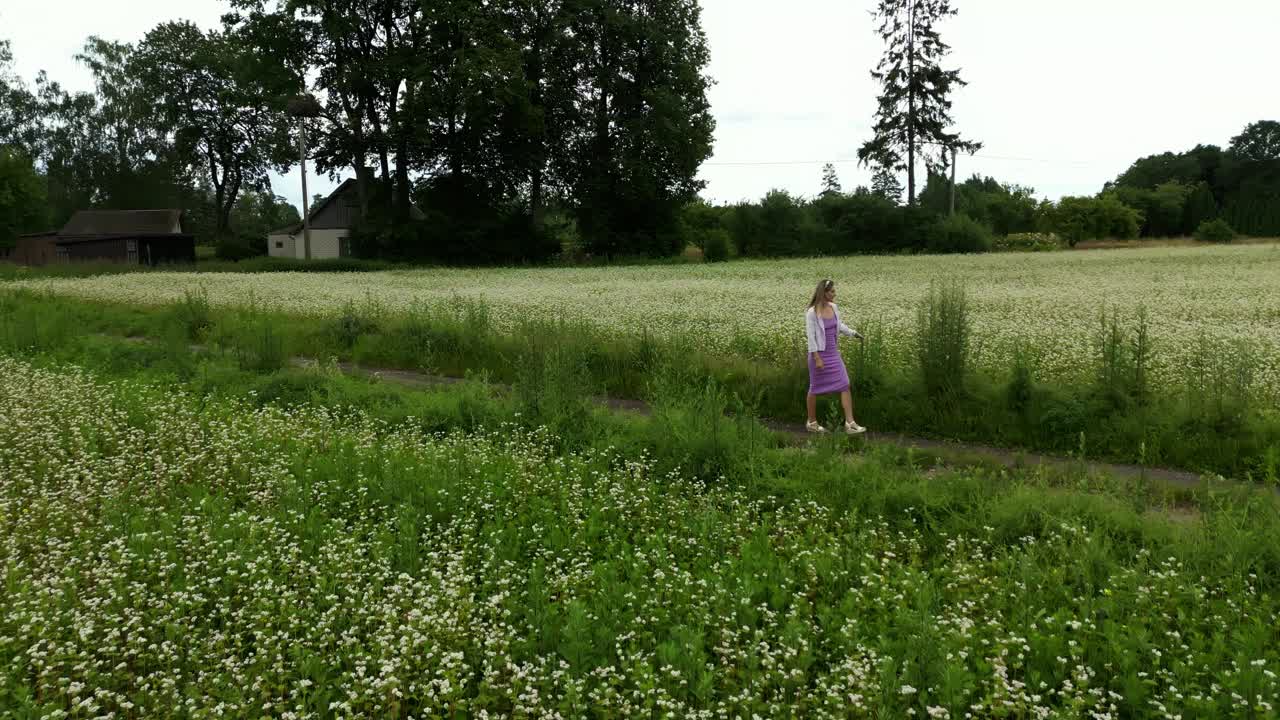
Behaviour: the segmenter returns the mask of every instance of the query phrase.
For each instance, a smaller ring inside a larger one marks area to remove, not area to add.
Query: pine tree
[[[895,205],[901,203],[902,187],[895,172],[890,168],[882,165],[878,167],[872,178],[872,191],[875,195],[892,201]]]
[[[842,188],[837,175],[835,167],[832,163],[826,163],[823,167],[822,183],[823,189],[821,194],[823,197],[843,194]]]
[[[937,22],[956,13],[950,6],[950,0],[880,0],[875,16],[880,22],[878,32],[887,44],[885,53],[872,75],[882,86],[873,137],[860,148],[858,154],[861,164],[875,164],[907,171],[908,204],[915,204],[915,166],[920,158],[930,167],[948,167],[947,153],[952,150],[974,152],[981,147],[980,143],[965,140],[947,129],[952,126],[950,94],[954,87],[965,85],[957,70],[943,70],[939,64],[950,48],[941,39],[935,27]]]

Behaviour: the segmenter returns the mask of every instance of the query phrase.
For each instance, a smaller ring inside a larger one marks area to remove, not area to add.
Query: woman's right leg
[[[816,396],[813,394],[808,394],[806,402],[807,410],[807,418],[809,422],[816,422]]]

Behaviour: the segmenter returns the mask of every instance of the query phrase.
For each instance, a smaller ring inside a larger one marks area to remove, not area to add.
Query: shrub
[[[1224,219],[1215,219],[1202,222],[1195,231],[1195,238],[1201,242],[1224,243],[1231,243],[1236,237],[1236,231]]]
[[[218,238],[215,245],[215,257],[220,260],[236,262],[254,257],[267,255],[268,251],[266,238],[247,235],[229,235]]]
[[[1031,233],[1017,233],[995,237],[993,244],[993,249],[1000,252],[1040,252],[1060,250],[1064,247],[1061,239],[1053,233],[1033,232]]]
[[[963,214],[956,214],[940,220],[929,230],[927,247],[928,251],[935,253],[976,253],[989,251],[994,243],[989,229],[976,221]]]
[[[1126,239],[1138,237],[1143,217],[1141,212],[1128,206],[1112,195],[1105,195],[1097,198],[1079,197],[1065,197],[1048,213],[1047,222],[1050,230],[1059,235],[1072,247],[1082,240],[1108,238]]]
[[[205,332],[212,326],[212,313],[207,291],[203,286],[198,286],[194,289],[184,290],[184,297],[174,305],[172,312],[188,339],[194,341],[200,340]]]
[[[822,250],[837,254],[866,253],[893,253],[922,250],[927,243],[928,231],[935,219],[930,210],[914,206],[897,206],[891,201],[870,193],[861,192],[851,195],[822,197],[812,205],[816,216],[830,231],[822,238],[828,243]]]
[[[706,232],[702,247],[704,260],[708,262],[722,262],[728,260],[730,253],[730,239],[727,230],[716,228]]]

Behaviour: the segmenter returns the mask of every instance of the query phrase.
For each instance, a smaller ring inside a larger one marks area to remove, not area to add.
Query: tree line
[[[486,261],[537,260],[558,249],[554,229],[573,223],[587,253],[664,255],[678,250],[677,213],[701,188],[696,169],[710,155],[713,123],[706,97],[708,52],[697,0],[439,0],[234,0],[219,29],[204,30],[185,22],[162,23],[134,46],[93,39],[81,57],[96,78],[96,92],[70,94],[42,74],[31,90],[10,74],[3,75],[9,112],[0,117],[0,142],[30,159],[45,188],[50,222],[78,207],[205,206],[211,233],[219,237],[248,232],[235,213],[246,194],[269,193],[268,172],[287,170],[298,158],[297,137],[304,124],[310,139],[309,159],[320,173],[355,176],[364,224],[355,244],[360,253],[401,260]]]
[[[1248,125],[1225,149],[1205,144],[1181,153],[1169,152],[1140,159],[1094,196],[1068,196],[1054,202],[1036,197],[1035,189],[976,175],[953,186],[940,164],[928,169],[926,182],[915,203],[902,202],[903,189],[895,175],[877,172],[871,186],[844,193],[833,165],[823,168],[821,192],[809,199],[775,189],[758,201],[715,207],[704,204],[689,207],[683,219],[692,240],[715,257],[737,254],[756,257],[826,254],[924,252],[981,252],[991,249],[1001,235],[1052,234],[1071,246],[1083,240],[1198,236],[1207,223],[1226,223],[1229,232],[1262,237],[1280,237],[1280,121],[1260,121]]]
[[[948,175],[957,154],[977,152],[982,144],[959,133],[951,116],[951,94],[966,82],[944,63],[949,51],[937,27],[955,12],[948,0],[879,0],[873,17],[885,51],[872,73],[880,88],[872,133],[857,155],[871,173],[871,186],[844,193],[833,168],[825,169],[821,193],[810,200],[775,190],[759,201],[715,208],[699,200],[698,168],[710,155],[714,124],[707,99],[709,54],[697,0],[297,0],[230,0],[228,11],[213,30],[182,22],[162,22],[133,45],[91,37],[77,58],[92,72],[94,90],[72,93],[41,72],[31,84],[14,75],[8,42],[0,46],[0,244],[19,232],[57,227],[79,208],[187,208],[190,229],[233,257],[264,251],[267,231],[299,221],[300,214],[271,190],[270,173],[288,171],[299,161],[299,134],[306,134],[308,161],[322,174],[354,177],[363,221],[351,244],[358,255],[394,260],[479,263],[538,262],[565,250],[602,257],[672,255],[695,243],[710,257],[884,251],[980,251],[1001,235],[1053,232],[1072,243],[1095,237],[1186,235],[1213,219],[1250,235],[1280,235],[1280,122],[1254,122],[1224,150],[1212,145],[1141,159],[1097,195],[1041,202],[1032,189],[977,176],[954,185]]]

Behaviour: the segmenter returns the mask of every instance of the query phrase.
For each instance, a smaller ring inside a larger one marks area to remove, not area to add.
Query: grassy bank
[[[973,339],[965,323],[965,296],[949,302],[940,287],[917,320],[914,357],[908,366],[886,361],[884,332],[875,326],[864,328],[869,340],[846,350],[860,422],[876,429],[1220,474],[1273,483],[1280,468],[1280,417],[1250,391],[1249,356],[1205,341],[1192,356],[1195,381],[1174,388],[1158,384],[1149,374],[1153,354],[1142,319],[1129,321],[1116,315],[1100,318],[1086,383],[1063,383],[1039,378],[1032,362],[1017,362],[999,374],[965,361]],[[256,308],[216,308],[197,290],[167,307],[143,308],[13,292],[0,297],[0,343],[12,348],[55,348],[86,332],[144,336],[158,340],[205,343],[235,357],[246,368],[270,371],[283,367],[291,355],[340,359],[454,376],[481,375],[501,383],[517,383],[551,361],[574,369],[574,381],[588,393],[650,400],[666,386],[694,392],[711,384],[747,415],[799,420],[808,376],[800,360],[785,365],[704,351],[695,338],[618,335],[586,322],[522,320],[513,327],[497,327],[486,305],[461,301],[419,306],[408,312],[390,312],[375,304],[349,304],[334,318],[304,318]],[[834,398],[820,405],[820,417],[831,418],[839,412]]]

